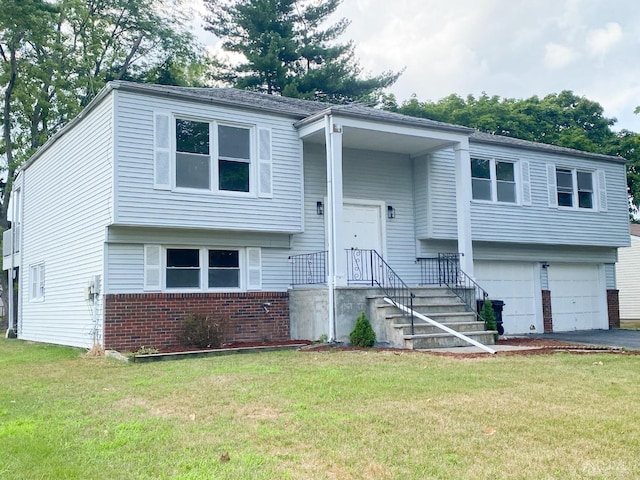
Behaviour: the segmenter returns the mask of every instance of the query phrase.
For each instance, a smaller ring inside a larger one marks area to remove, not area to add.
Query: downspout
[[[328,328],[328,342],[336,342],[335,319],[335,245],[333,241],[334,223],[334,214],[333,205],[334,201],[333,182],[333,153],[331,133],[331,128],[332,120],[330,115],[325,115],[325,142],[327,170],[327,208],[324,210],[327,215],[327,228],[328,274],[328,319],[329,323]]]
[[[8,286],[9,291],[7,296],[9,305],[8,306],[8,329],[6,335],[7,338],[16,338],[17,336],[14,314],[15,307],[13,290],[14,290],[15,263],[14,254],[15,256],[16,234],[16,225],[15,198],[11,205],[12,209],[11,247],[11,256],[10,267],[7,273],[8,277],[7,288]]]

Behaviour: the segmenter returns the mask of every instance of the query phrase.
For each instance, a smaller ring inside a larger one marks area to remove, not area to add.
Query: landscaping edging
[[[140,363],[173,360],[178,360],[188,358],[202,358],[220,356],[243,353],[256,353],[277,351],[284,350],[294,350],[309,345],[304,342],[299,344],[290,344],[278,346],[259,346],[245,347],[227,348],[207,350],[187,351],[181,352],[135,355],[131,358],[133,362]]]

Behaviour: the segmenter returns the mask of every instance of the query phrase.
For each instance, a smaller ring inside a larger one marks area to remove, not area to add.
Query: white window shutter
[[[558,207],[557,189],[556,174],[556,169],[555,164],[547,164],[547,180],[548,198],[548,202],[550,207]]]
[[[158,245],[144,245],[144,290],[161,290],[161,247]]]
[[[156,112],[154,116],[154,188],[167,190],[171,188],[171,156],[170,147],[171,143],[170,138],[170,116],[165,113]]]
[[[531,192],[531,185],[530,178],[529,161],[520,161],[520,168],[522,188],[522,205],[532,205]]]
[[[258,196],[264,198],[272,198],[273,195],[272,186],[273,181],[272,176],[272,163],[271,140],[271,133],[270,129],[264,128],[258,128]]]
[[[247,258],[247,290],[262,290],[261,275],[261,248],[246,248]]]
[[[605,172],[601,170],[598,170],[597,173],[598,186],[599,202],[599,207],[600,211],[607,211],[608,208],[607,197],[606,181]]]

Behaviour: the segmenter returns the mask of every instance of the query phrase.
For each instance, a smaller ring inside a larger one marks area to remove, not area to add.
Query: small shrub
[[[224,330],[225,325],[228,323],[224,317],[218,316],[210,316],[199,314],[191,314],[183,321],[181,329],[177,339],[184,345],[202,348],[217,348],[221,346],[223,342]]]
[[[350,333],[349,338],[352,345],[360,347],[372,347],[375,343],[376,339],[376,335],[367,317],[363,311],[358,317],[353,331]]]
[[[134,353],[134,355],[143,355],[158,354],[159,350],[153,347],[144,346],[140,346]]]
[[[328,342],[328,338],[327,334],[321,334],[318,340],[318,342],[323,344]]]
[[[485,330],[497,330],[497,325],[493,308],[491,301],[487,298],[486,298],[480,313],[483,318],[485,322]],[[493,335],[497,341],[499,335],[497,333]]]

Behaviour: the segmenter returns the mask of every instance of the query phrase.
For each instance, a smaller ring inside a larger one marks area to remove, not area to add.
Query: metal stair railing
[[[291,262],[291,286],[301,285],[327,284],[327,251],[320,251],[306,254],[293,255],[288,257]]]
[[[421,284],[426,285],[444,285],[448,288],[465,303],[470,312],[474,312],[479,321],[485,321],[484,317],[478,312],[477,301],[483,301],[488,297],[488,293],[477,283],[462,270],[460,268],[460,254],[456,253],[439,253],[438,257],[426,258],[422,257],[416,259],[421,268]]]
[[[354,249],[347,249],[347,281],[350,285],[355,284],[376,286],[381,289],[387,298],[404,313],[410,315],[411,329],[411,334],[414,335],[414,328],[413,301],[415,295],[408,286],[387,263],[376,250]],[[400,307],[409,307],[409,312]]]

